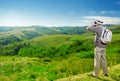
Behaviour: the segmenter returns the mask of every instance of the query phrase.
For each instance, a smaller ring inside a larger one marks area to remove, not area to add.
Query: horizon
[[[0,26],[0,28],[3,27],[9,27],[7,28],[12,27],[19,27],[17,28],[22,27],[87,27],[89,25],[77,26],[64,26],[66,25],[62,26],[48,26],[36,25],[28,25],[24,26]],[[115,26],[119,25],[120,25],[120,24],[104,24],[103,26],[109,25],[112,26],[117,25]]]
[[[84,27],[88,25],[82,26],[48,26],[36,25],[27,25],[25,26],[0,26],[1,27],[38,27],[36,26],[41,27]]]
[[[100,20],[104,22],[104,24],[120,24],[120,1],[118,0],[109,0],[109,2],[106,0],[91,0],[93,1],[87,0],[49,0],[0,0],[0,26],[34,26],[32,25],[39,26],[51,27],[70,26],[86,26],[95,20]]]

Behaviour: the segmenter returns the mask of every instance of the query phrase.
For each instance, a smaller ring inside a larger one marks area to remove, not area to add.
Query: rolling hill
[[[68,27],[70,26],[64,27],[52,27],[36,26],[30,26],[24,27],[26,26],[18,27],[20,26],[16,27],[7,27],[1,26],[0,29],[0,45],[6,45],[13,42],[20,42],[22,41],[31,39],[37,37],[41,36],[54,35],[78,35],[82,34],[89,33],[86,29],[85,25],[84,27]],[[120,26],[115,26],[107,25],[113,32],[114,33],[119,33]]]
[[[78,43],[78,46],[81,45],[82,40],[83,41],[90,40],[87,38],[83,40],[83,39],[85,36],[85,34],[88,38],[89,37],[95,34],[89,32],[85,29],[86,27],[57,27],[47,28],[49,27],[30,26],[32,27],[23,27],[13,28],[9,31],[8,32],[4,32],[0,33],[0,50],[3,50],[1,53],[2,55],[2,53],[6,55],[6,54],[3,49],[7,49],[10,56],[11,55],[17,55],[15,54],[19,53],[19,49],[21,52],[23,47],[24,47],[24,50],[28,48],[30,49],[34,49],[33,47],[39,46],[37,47],[41,46],[42,47],[38,49],[44,49],[45,47],[49,48],[47,50],[53,49],[49,47],[54,47],[59,45],[60,47],[60,44],[62,49],[62,45],[69,44],[70,44],[71,47],[73,42],[74,45],[74,43]],[[109,28],[113,33],[114,34],[119,34],[120,32],[119,33],[120,26],[110,26]],[[73,40],[74,38],[78,38],[74,40]],[[77,51],[78,50],[79,52],[79,49],[75,50]],[[78,41],[81,40],[81,42]],[[90,42],[92,41],[87,41]],[[9,29],[8,27],[7,29]],[[11,53],[10,51],[11,49]],[[18,42],[20,43],[17,43]],[[31,47],[33,48],[30,48]]]
[[[61,35],[65,34],[68,35],[77,34],[81,34],[85,33],[85,27],[50,27],[36,26],[30,26],[26,27],[0,27],[0,45],[6,45],[10,43],[15,42],[15,41],[18,42],[31,39],[36,37],[50,35],[56,35],[63,34]]]
[[[91,33],[85,30],[86,33],[81,34],[77,32],[79,28],[80,29],[83,30],[86,28],[73,27],[63,28],[65,27],[57,28],[47,28],[35,27],[18,29],[10,30],[10,35],[11,36],[7,35],[0,38],[4,41],[6,39],[9,43],[5,44],[1,43],[0,46],[0,80],[11,81],[21,81],[25,80],[30,81],[51,81],[56,80],[60,81],[69,80],[67,79],[74,81],[74,80],[78,81],[81,80],[85,81],[90,80],[94,81],[94,80],[98,81],[102,80],[105,81],[114,80],[118,81],[120,80],[119,73],[119,69],[120,59],[119,61],[120,53],[120,47],[119,49],[120,42],[120,38],[119,40],[120,33],[118,30],[120,26],[109,26],[110,30],[112,30],[113,34],[112,42],[108,43],[107,46],[107,57],[110,74],[110,76],[108,77],[104,77],[100,72],[100,76],[97,78],[91,78],[89,75],[93,69],[93,56],[94,58],[93,52],[94,44],[93,46],[94,33]],[[27,38],[32,33],[28,33],[28,31],[37,32],[39,35],[32,38]],[[11,32],[12,31],[18,31],[16,32]],[[7,37],[3,39],[2,39],[3,37]],[[50,30],[49,32],[47,31]],[[55,31],[54,33],[52,32]],[[1,32],[4,33],[6,32]],[[55,33],[58,32],[57,34]],[[18,33],[20,34],[15,34]],[[51,33],[53,34],[48,34]],[[18,40],[21,39],[23,40]]]

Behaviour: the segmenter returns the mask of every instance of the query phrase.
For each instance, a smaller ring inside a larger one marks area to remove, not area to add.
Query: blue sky
[[[120,0],[0,0],[0,26],[26,26],[35,25],[52,26],[80,26],[87,25],[91,22],[97,19],[104,21],[105,24],[119,24],[120,22]]]

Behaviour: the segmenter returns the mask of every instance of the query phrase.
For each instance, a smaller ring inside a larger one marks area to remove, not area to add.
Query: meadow
[[[47,36],[49,35],[37,37],[33,39],[23,41],[19,42],[14,42],[4,46],[0,48],[1,53],[0,54],[0,81],[51,81],[58,80],[62,78],[70,77],[74,77],[76,75],[84,75],[87,77],[87,81],[90,79],[85,73],[89,73],[89,72],[93,71],[93,63],[94,53],[93,55],[94,49],[94,44],[93,40],[94,38],[94,34],[92,33],[86,33],[88,34],[76,35],[53,35]],[[111,68],[116,65],[120,64],[120,59],[119,61],[120,53],[120,40],[119,38],[120,34],[115,32],[113,35],[113,37],[112,42],[108,43],[107,45],[107,49],[106,53],[107,55],[108,67]],[[115,69],[115,73],[111,73],[111,69],[110,72],[110,77],[112,80],[119,81],[120,79],[120,70]],[[85,81],[83,80],[81,79],[81,81]],[[80,80],[75,80],[78,81]]]

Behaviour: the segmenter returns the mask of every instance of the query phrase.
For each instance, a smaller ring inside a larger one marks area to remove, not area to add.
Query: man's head
[[[95,20],[97,21],[94,21],[94,23],[96,26],[104,24],[103,23],[103,22],[99,20]]]

